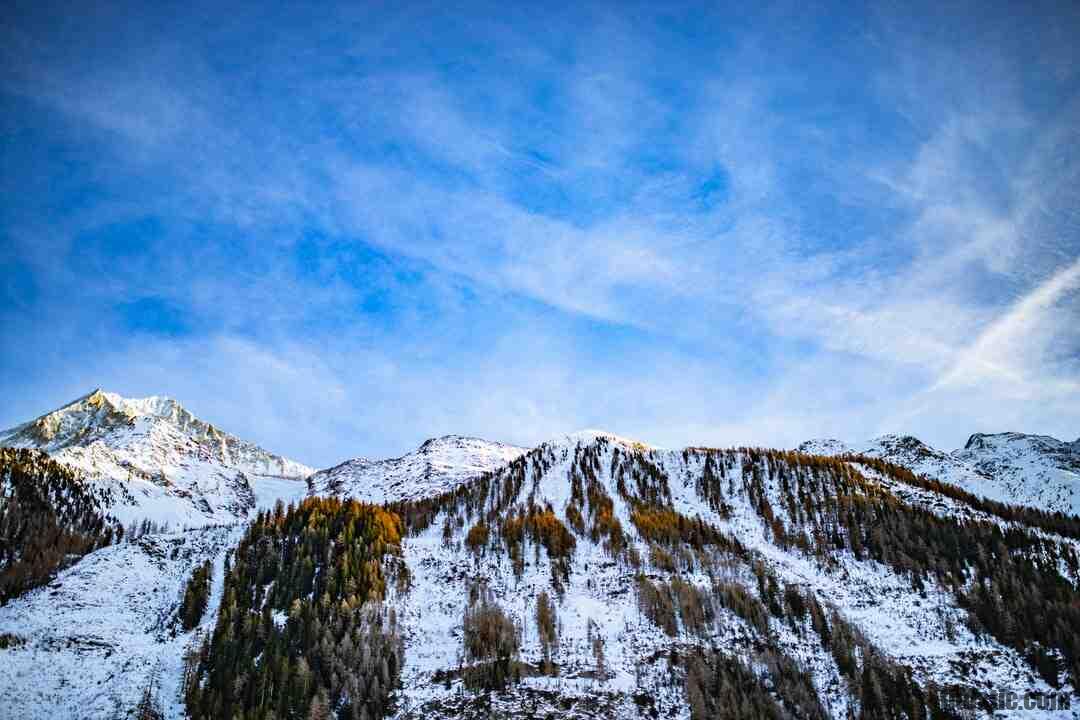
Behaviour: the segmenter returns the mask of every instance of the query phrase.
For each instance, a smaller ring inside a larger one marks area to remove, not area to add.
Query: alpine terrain
[[[934,449],[912,436],[887,435],[851,448],[836,440],[813,440],[802,444],[798,449],[803,452],[833,455],[853,452],[883,459],[921,474],[961,487],[977,495],[1002,502],[1075,515],[1080,514],[1080,439],[1071,443],[1044,436],[1008,432],[997,434],[973,434],[963,448],[947,452]]]
[[[299,498],[307,491],[302,481],[314,471],[309,467],[268,452],[195,417],[174,400],[166,397],[127,399],[98,389],[56,410],[0,434],[0,445],[15,448],[29,448],[44,451],[57,461],[80,470],[89,485],[109,495],[107,510],[123,522],[148,521],[160,527],[185,527],[232,522],[247,517],[260,503],[272,505],[278,497]]]
[[[560,436],[529,449],[455,435],[433,439],[403,457],[385,460],[354,459],[318,472],[233,437],[165,398],[133,400],[98,391],[0,435],[0,578],[0,717],[7,718],[504,718],[845,718],[1080,717],[1080,444],[1021,434],[975,435],[960,451],[940,452],[911,437],[886,436],[863,445],[811,440],[795,450],[697,447],[665,449],[598,430]],[[1003,693],[1036,693],[1037,708],[1003,704]]]

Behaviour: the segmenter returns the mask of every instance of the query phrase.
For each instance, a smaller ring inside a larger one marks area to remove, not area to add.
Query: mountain
[[[991,435],[981,434],[972,435],[963,449],[954,452],[953,456],[984,476],[993,478],[1002,490],[999,498],[1005,501],[1080,515],[1080,442],[1067,443],[1048,436],[1028,435],[1011,432]]]
[[[194,526],[235,521],[246,517],[255,507],[271,505],[280,496],[287,500],[302,497],[307,489],[303,480],[314,471],[299,463],[271,453],[227,433],[191,414],[172,398],[160,397],[129,399],[98,389],[60,408],[0,434],[0,446],[36,449],[46,452],[57,461],[80,470],[87,481],[110,493],[111,503],[105,510],[125,524],[147,522],[180,526]]]
[[[253,489],[268,480],[293,491],[290,508],[274,508],[269,490],[242,524],[176,527],[109,542],[91,537],[39,587],[18,593],[0,609],[0,717],[131,717],[140,706],[157,705],[165,718],[273,717],[364,718],[681,718],[952,718],[989,716],[1003,691],[1071,699],[1071,706],[1040,710],[1039,717],[1080,718],[1080,520],[982,500],[929,473],[1007,489],[1009,467],[1032,472],[1067,461],[1074,445],[986,436],[955,453],[942,453],[908,436],[881,437],[854,455],[839,441],[807,443],[802,450],[661,448],[596,430],[558,437],[529,450],[456,435],[433,439],[399,459],[350,461],[299,480],[257,474],[255,470],[289,472],[287,461],[185,419],[173,401],[128,401],[102,393],[5,434],[61,458],[99,444],[98,454],[123,453],[172,478],[148,503],[174,514],[189,512],[193,456]],[[138,479],[60,473],[38,458],[53,479],[47,492],[35,493],[32,472],[19,485],[36,502],[57,504],[56,523],[80,532],[110,508],[140,510],[109,498],[119,487],[139,489]],[[66,497],[73,482],[85,482],[96,491],[73,505]]]
[[[426,453],[445,461],[431,495],[395,502],[392,512],[335,498],[308,498],[293,510],[260,513],[252,526],[154,534],[93,552],[48,585],[0,606],[5,673],[0,673],[0,717],[118,717],[152,694],[167,718],[255,716],[438,718],[716,717],[837,718],[962,717],[950,702],[963,702],[972,716],[987,714],[999,689],[1064,694],[1077,709],[1080,633],[1080,523],[1054,525],[1050,517],[1020,509],[984,508],[879,458],[840,461],[823,455],[750,449],[663,449],[592,431],[556,439],[483,470],[467,448],[491,445],[452,437],[426,443]],[[191,632],[179,622],[181,601],[203,563],[209,563],[208,610]],[[384,461],[389,480],[364,465],[363,484],[342,485],[350,494],[400,489],[401,467],[423,468],[424,446],[408,462]],[[1079,710],[1058,709],[1039,716],[1076,717]],[[1003,528],[1010,528],[1008,554],[999,554]]]
[[[854,453],[883,459],[909,469],[915,473],[957,486],[978,496],[1001,502],[1074,515],[1080,514],[1080,441],[1069,443],[1050,437],[1009,432],[997,434],[973,434],[963,448],[948,452],[935,449],[912,436],[886,435],[852,447],[831,439],[807,441],[798,447],[799,451],[832,456]]]
[[[372,502],[393,502],[418,499],[442,493],[482,474],[504,465],[525,453],[528,449],[472,437],[450,435],[427,440],[415,451],[397,458],[378,460],[356,458],[311,475],[308,479],[310,493],[316,495],[330,495],[356,498]]]

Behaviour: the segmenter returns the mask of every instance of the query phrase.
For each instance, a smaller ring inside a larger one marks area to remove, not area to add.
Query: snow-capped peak
[[[842,455],[852,452],[852,449],[847,445],[839,440],[831,438],[818,438],[805,441],[799,445],[796,449],[800,452],[813,455],[832,456]]]
[[[121,409],[119,396],[96,389],[89,393],[35,419],[0,433],[0,444],[17,447],[36,447],[46,450],[57,449],[85,437],[94,429],[104,430],[126,423],[130,418]]]
[[[810,454],[833,456],[851,453],[884,458],[901,465],[929,458],[942,458],[945,454],[933,448],[914,436],[898,434],[886,434],[867,441],[849,445],[837,439],[826,438],[809,440],[799,445],[797,449],[802,452]]]
[[[445,451],[450,451],[455,448],[473,445],[481,446],[498,445],[502,444],[471,436],[450,434],[431,438],[422,442],[415,452],[431,455],[437,455]]]
[[[317,472],[308,479],[311,494],[345,496],[375,502],[392,502],[440,494],[464,482],[508,463],[525,453],[529,449],[469,436],[447,435],[426,440],[415,451],[396,458],[373,460],[363,457],[348,460],[334,467]]]
[[[132,417],[149,416],[170,420],[180,423],[198,420],[177,401],[171,397],[154,395],[142,398],[125,398],[116,393],[97,390],[101,395],[114,406]]]
[[[1080,446],[1048,436],[1007,432],[996,434],[975,434],[970,437],[964,448],[953,452],[954,458],[968,465],[981,475],[995,479],[1001,489],[1004,500],[1073,514],[1080,514]]]
[[[874,439],[863,453],[881,457],[907,458],[910,463],[932,460],[943,460],[948,454],[935,449],[919,439],[911,435],[887,434]]]
[[[301,481],[315,471],[305,465],[269,452],[201,420],[172,398],[159,396],[132,399],[97,389],[63,406],[0,434],[0,446],[41,449],[59,461],[82,470],[88,481],[108,489],[116,501],[108,510],[125,522],[147,520],[188,525],[230,521],[245,517],[255,506],[270,503],[277,497],[302,497],[307,486]]]
[[[223,431],[186,410],[178,401],[166,396],[152,396],[141,398],[128,398],[99,388],[55,410],[0,434],[0,444],[15,447],[34,447],[51,453],[73,446],[85,447],[109,437],[152,427],[160,428],[163,423],[193,440],[222,464],[255,474],[303,478],[314,472],[312,468],[269,452]]]
[[[1064,449],[1072,450],[1075,443],[1068,443],[1046,435],[1029,434],[1009,431],[1000,433],[976,433],[971,435],[962,450],[982,450],[990,448],[1002,448],[1010,445],[1015,446],[1025,445],[1039,450],[1052,452]]]

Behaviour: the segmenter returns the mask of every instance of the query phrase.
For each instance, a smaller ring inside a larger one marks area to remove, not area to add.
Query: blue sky
[[[456,432],[527,444],[585,427],[600,427],[664,445],[794,444],[821,435],[857,440],[886,432],[910,432],[946,449],[961,445],[972,431],[1022,430],[1075,439],[1080,431],[1080,11],[1071,3],[775,4],[762,8],[661,3],[487,4],[397,3],[306,6],[17,2],[6,7],[0,29],[0,328],[1,426],[12,425],[99,386],[128,395],[168,394],[224,428],[313,465],[404,452],[430,436]]]

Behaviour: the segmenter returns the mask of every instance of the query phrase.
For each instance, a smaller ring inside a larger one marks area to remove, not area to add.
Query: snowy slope
[[[97,390],[63,407],[0,434],[0,445],[44,450],[56,460],[82,470],[89,482],[111,489],[116,501],[107,511],[126,524],[147,520],[176,527],[191,527],[245,518],[257,505],[272,505],[277,496],[288,500],[302,497],[306,489],[303,480],[314,470],[294,461],[280,457],[224,432],[192,415],[174,400],[160,396],[131,400]]]
[[[1080,442],[1066,443],[1051,437],[1016,433],[1003,433],[994,435],[976,434],[971,436],[964,448],[952,453],[954,458],[967,464],[980,474],[994,479],[995,483],[1012,502],[1080,515]]]
[[[703,635],[680,623],[673,637],[644,616],[637,597],[638,575],[660,583],[678,577],[706,590],[724,581],[755,589],[756,579],[746,562],[715,560],[710,567],[692,553],[677,558],[678,569],[665,568],[631,520],[632,496],[639,483],[663,478],[670,507],[688,517],[702,519],[740,542],[784,584],[795,586],[834,607],[882,653],[911,672],[917,682],[953,683],[979,691],[1049,688],[1014,649],[970,632],[954,597],[929,581],[922,592],[892,567],[841,552],[833,565],[795,547],[782,547],[743,483],[747,473],[758,476],[778,517],[790,524],[783,466],[756,465],[748,451],[664,450],[595,430],[561,437],[530,450],[454,436],[431,440],[405,457],[380,461],[356,460],[313,475],[310,490],[376,500],[424,499],[467,485],[488,472],[492,489],[485,508],[445,501],[426,528],[404,539],[402,550],[413,580],[404,593],[391,586],[388,601],[396,610],[406,647],[396,718],[521,717],[689,718],[681,668],[668,659],[704,647],[735,655],[759,671],[763,637],[741,617],[721,607]],[[196,563],[211,557],[215,566],[210,611],[200,627],[210,632],[221,596],[224,553],[238,542],[241,525],[153,535],[92,553],[51,583],[0,608],[0,635],[13,634],[26,644],[0,651],[0,718],[119,718],[134,705],[151,672],[156,672],[167,718],[184,717],[179,695],[183,654],[196,635],[179,633],[173,621],[184,582]],[[468,530],[497,502],[502,513],[549,505],[563,519],[576,483],[588,477],[611,499],[613,513],[640,560],[640,567],[612,554],[602,541],[579,531],[561,592],[553,586],[553,563],[542,547],[527,545],[520,575],[505,552],[471,550],[464,541]],[[538,670],[543,654],[535,618],[538,594],[546,590],[555,602],[560,636],[554,654],[557,676],[530,672],[509,693],[482,698],[465,690],[455,673],[462,663],[462,618],[471,582],[481,580],[521,629],[521,661]],[[857,699],[834,658],[808,627],[769,617],[769,642],[800,663],[829,715],[838,720],[857,710]],[[866,451],[929,472],[957,474],[972,461],[936,451],[910,438],[882,438]],[[856,462],[854,467],[902,499],[966,520],[992,519],[929,490],[898,486]],[[703,498],[701,485],[709,455],[726,458],[725,513]],[[250,485],[259,506],[308,487],[294,479],[264,477]],[[105,447],[140,423],[118,422],[109,411],[84,426]],[[78,422],[61,416],[55,424],[68,441],[54,453],[77,447]],[[1031,713],[1030,717],[1080,717],[1080,700],[1068,684],[1063,691],[1074,694],[1073,710]],[[839,454],[848,449],[834,441],[812,447],[819,454]],[[160,495],[160,503],[185,507],[190,499],[176,493]],[[1009,457],[1005,449],[996,448],[994,457]]]
[[[636,453],[670,480],[671,506],[688,517],[701,517],[741,541],[769,565],[781,581],[812,591],[823,603],[832,603],[882,651],[911,671],[919,682],[953,683],[983,691],[991,687],[1049,689],[1015,650],[969,632],[953,596],[932,586],[924,593],[915,592],[909,579],[879,563],[846,557],[838,568],[828,568],[794,549],[780,549],[748,497],[737,488],[727,498],[733,510],[727,519],[715,513],[694,488],[704,471],[704,456],[685,451],[641,449],[641,445],[599,435],[585,438],[573,436],[542,445],[525,456],[524,480],[517,501],[551,505],[560,516],[570,500],[571,477],[583,450],[596,453],[595,475],[614,503],[615,514],[642,558],[649,558],[649,546],[630,522],[631,507],[620,497],[613,459]],[[511,717],[526,707],[538,717],[567,717],[567,708],[576,708],[582,717],[639,718],[641,697],[646,695],[655,717],[689,718],[689,712],[678,674],[665,660],[672,652],[705,645],[752,660],[760,643],[743,620],[724,609],[704,639],[683,628],[671,638],[642,615],[635,590],[636,569],[616,560],[598,543],[579,533],[569,581],[556,603],[560,630],[557,677],[527,676],[518,688],[493,702],[496,715]],[[524,574],[517,578],[507,557],[486,552],[478,559],[463,543],[465,532],[476,517],[460,523],[453,511],[438,517],[422,535],[404,543],[405,558],[414,575],[409,594],[393,598],[407,643],[400,718],[456,717],[470,707],[460,682],[438,683],[436,674],[451,672],[461,664],[461,629],[469,582],[481,578],[523,631],[522,660],[536,667],[543,658],[534,615],[539,591],[551,592],[552,564],[542,551],[526,553]],[[845,718],[853,700],[835,661],[804,628],[796,630],[773,617],[771,627],[781,647],[810,673],[823,704],[834,718]],[[753,587],[754,579],[744,565],[717,568],[719,577]],[[679,576],[706,589],[717,579],[697,567]],[[646,560],[642,570],[651,580],[668,580],[677,575]],[[781,508],[783,495],[776,475],[765,480],[774,507]],[[602,637],[606,674],[600,678],[591,637]],[[1042,717],[1080,717],[1080,705],[1074,710]],[[742,454],[730,473],[737,477],[748,457]]]
[[[1023,505],[1049,511],[1080,515],[1080,442],[1066,443],[1050,437],[1015,433],[973,434],[964,448],[948,452],[935,449],[912,436],[888,435],[850,446],[836,440],[822,439],[804,442],[798,449],[804,452],[831,456],[852,453],[880,458],[909,469],[917,474],[955,485],[976,495],[1008,504]]]
[[[0,651],[0,718],[59,718],[102,719],[127,717],[153,676],[168,720],[185,717],[179,693],[183,654],[199,632],[211,632],[222,592],[224,553],[238,541],[242,528],[236,527],[195,529],[182,533],[146,536],[135,542],[100,549],[61,574],[52,582],[0,608],[0,633],[18,636],[25,644]],[[175,615],[184,586],[194,566],[209,558],[213,564],[211,603],[201,626],[189,633],[182,633]]]
[[[526,452],[525,448],[469,437],[451,435],[426,440],[418,449],[399,458],[376,460],[356,458],[309,476],[308,483],[312,495],[334,495],[376,502],[390,502],[416,499],[441,493],[509,462]]]

